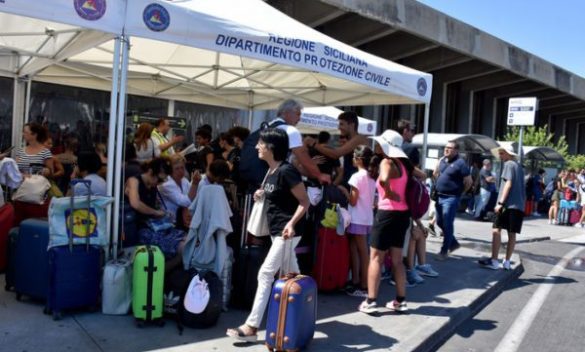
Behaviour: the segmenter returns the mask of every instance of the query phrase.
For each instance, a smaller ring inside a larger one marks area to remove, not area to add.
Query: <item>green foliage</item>
[[[576,157],[582,157],[585,163],[585,156],[581,155],[573,156],[569,155],[568,150],[568,144],[564,136],[561,136],[555,144],[554,140],[554,136],[547,131],[548,130],[547,125],[542,127],[530,126],[524,129],[523,141],[523,145],[530,146],[544,146],[553,148],[563,156],[569,165],[569,162]],[[508,127],[508,130],[504,137],[504,141],[518,141],[519,137],[520,127],[516,126]]]
[[[566,167],[570,169],[580,170],[584,168],[585,168],[585,155],[581,154],[577,154],[579,155],[570,155],[566,157],[567,163]]]

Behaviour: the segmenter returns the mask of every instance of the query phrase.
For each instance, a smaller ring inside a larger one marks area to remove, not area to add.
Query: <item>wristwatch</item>
[[[505,203],[500,201],[499,200],[497,204],[503,206],[505,205]]]

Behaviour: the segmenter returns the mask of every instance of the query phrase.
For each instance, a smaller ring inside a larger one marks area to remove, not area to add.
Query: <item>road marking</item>
[[[570,260],[584,250],[585,247],[578,247],[568,253],[555,265],[544,279],[544,283],[540,284],[538,288],[518,316],[511,327],[493,352],[514,352],[518,349],[535,318],[553,287],[554,277],[559,275],[563,271]]]

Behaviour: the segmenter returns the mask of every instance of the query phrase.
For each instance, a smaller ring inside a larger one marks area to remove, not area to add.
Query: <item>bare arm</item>
[[[322,174],[315,163],[308,154],[307,149],[303,146],[302,146],[292,149],[292,152],[296,158],[297,162],[302,166],[302,170],[310,177],[316,178],[322,183],[331,183],[330,176],[325,174]]]
[[[285,226],[283,230],[283,236],[285,239],[293,237],[295,233],[294,227],[298,222],[304,215],[309,207],[309,201],[305,187],[302,182],[292,188],[291,192],[295,197],[299,203],[297,208],[291,219]]]
[[[355,206],[359,197],[359,190],[355,187],[352,186],[349,195],[348,199],[349,203],[351,206]]]
[[[505,184],[504,185],[503,190],[501,190],[499,198],[498,203],[502,203],[505,204],[508,198],[510,191],[512,187],[512,180],[506,180]],[[497,204],[494,210],[495,210],[496,213],[500,211],[503,205]]]
[[[165,215],[164,211],[157,210],[150,207],[145,204],[140,200],[138,190],[138,181],[135,177],[130,177],[126,183],[126,190],[125,192],[128,198],[131,207],[138,212],[145,215],[149,215],[155,217],[161,217]]]
[[[351,153],[360,145],[368,145],[368,141],[366,137],[361,135],[357,135],[346,142],[343,146],[336,148],[330,148],[326,146],[317,144],[314,146],[316,150],[328,157],[333,159],[337,159],[343,156]]]
[[[463,181],[464,185],[464,193],[468,191],[471,187],[473,185],[473,181],[471,176],[469,175],[465,177],[464,177]]]

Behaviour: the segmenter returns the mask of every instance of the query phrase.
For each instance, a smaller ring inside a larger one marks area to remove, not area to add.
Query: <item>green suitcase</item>
[[[146,246],[140,246],[135,250],[133,269],[133,298],[132,302],[133,314],[139,327],[142,327],[144,323],[156,323],[160,325],[164,324],[163,318],[164,298],[163,294],[164,284],[165,259],[160,249],[156,246],[144,245]]]

